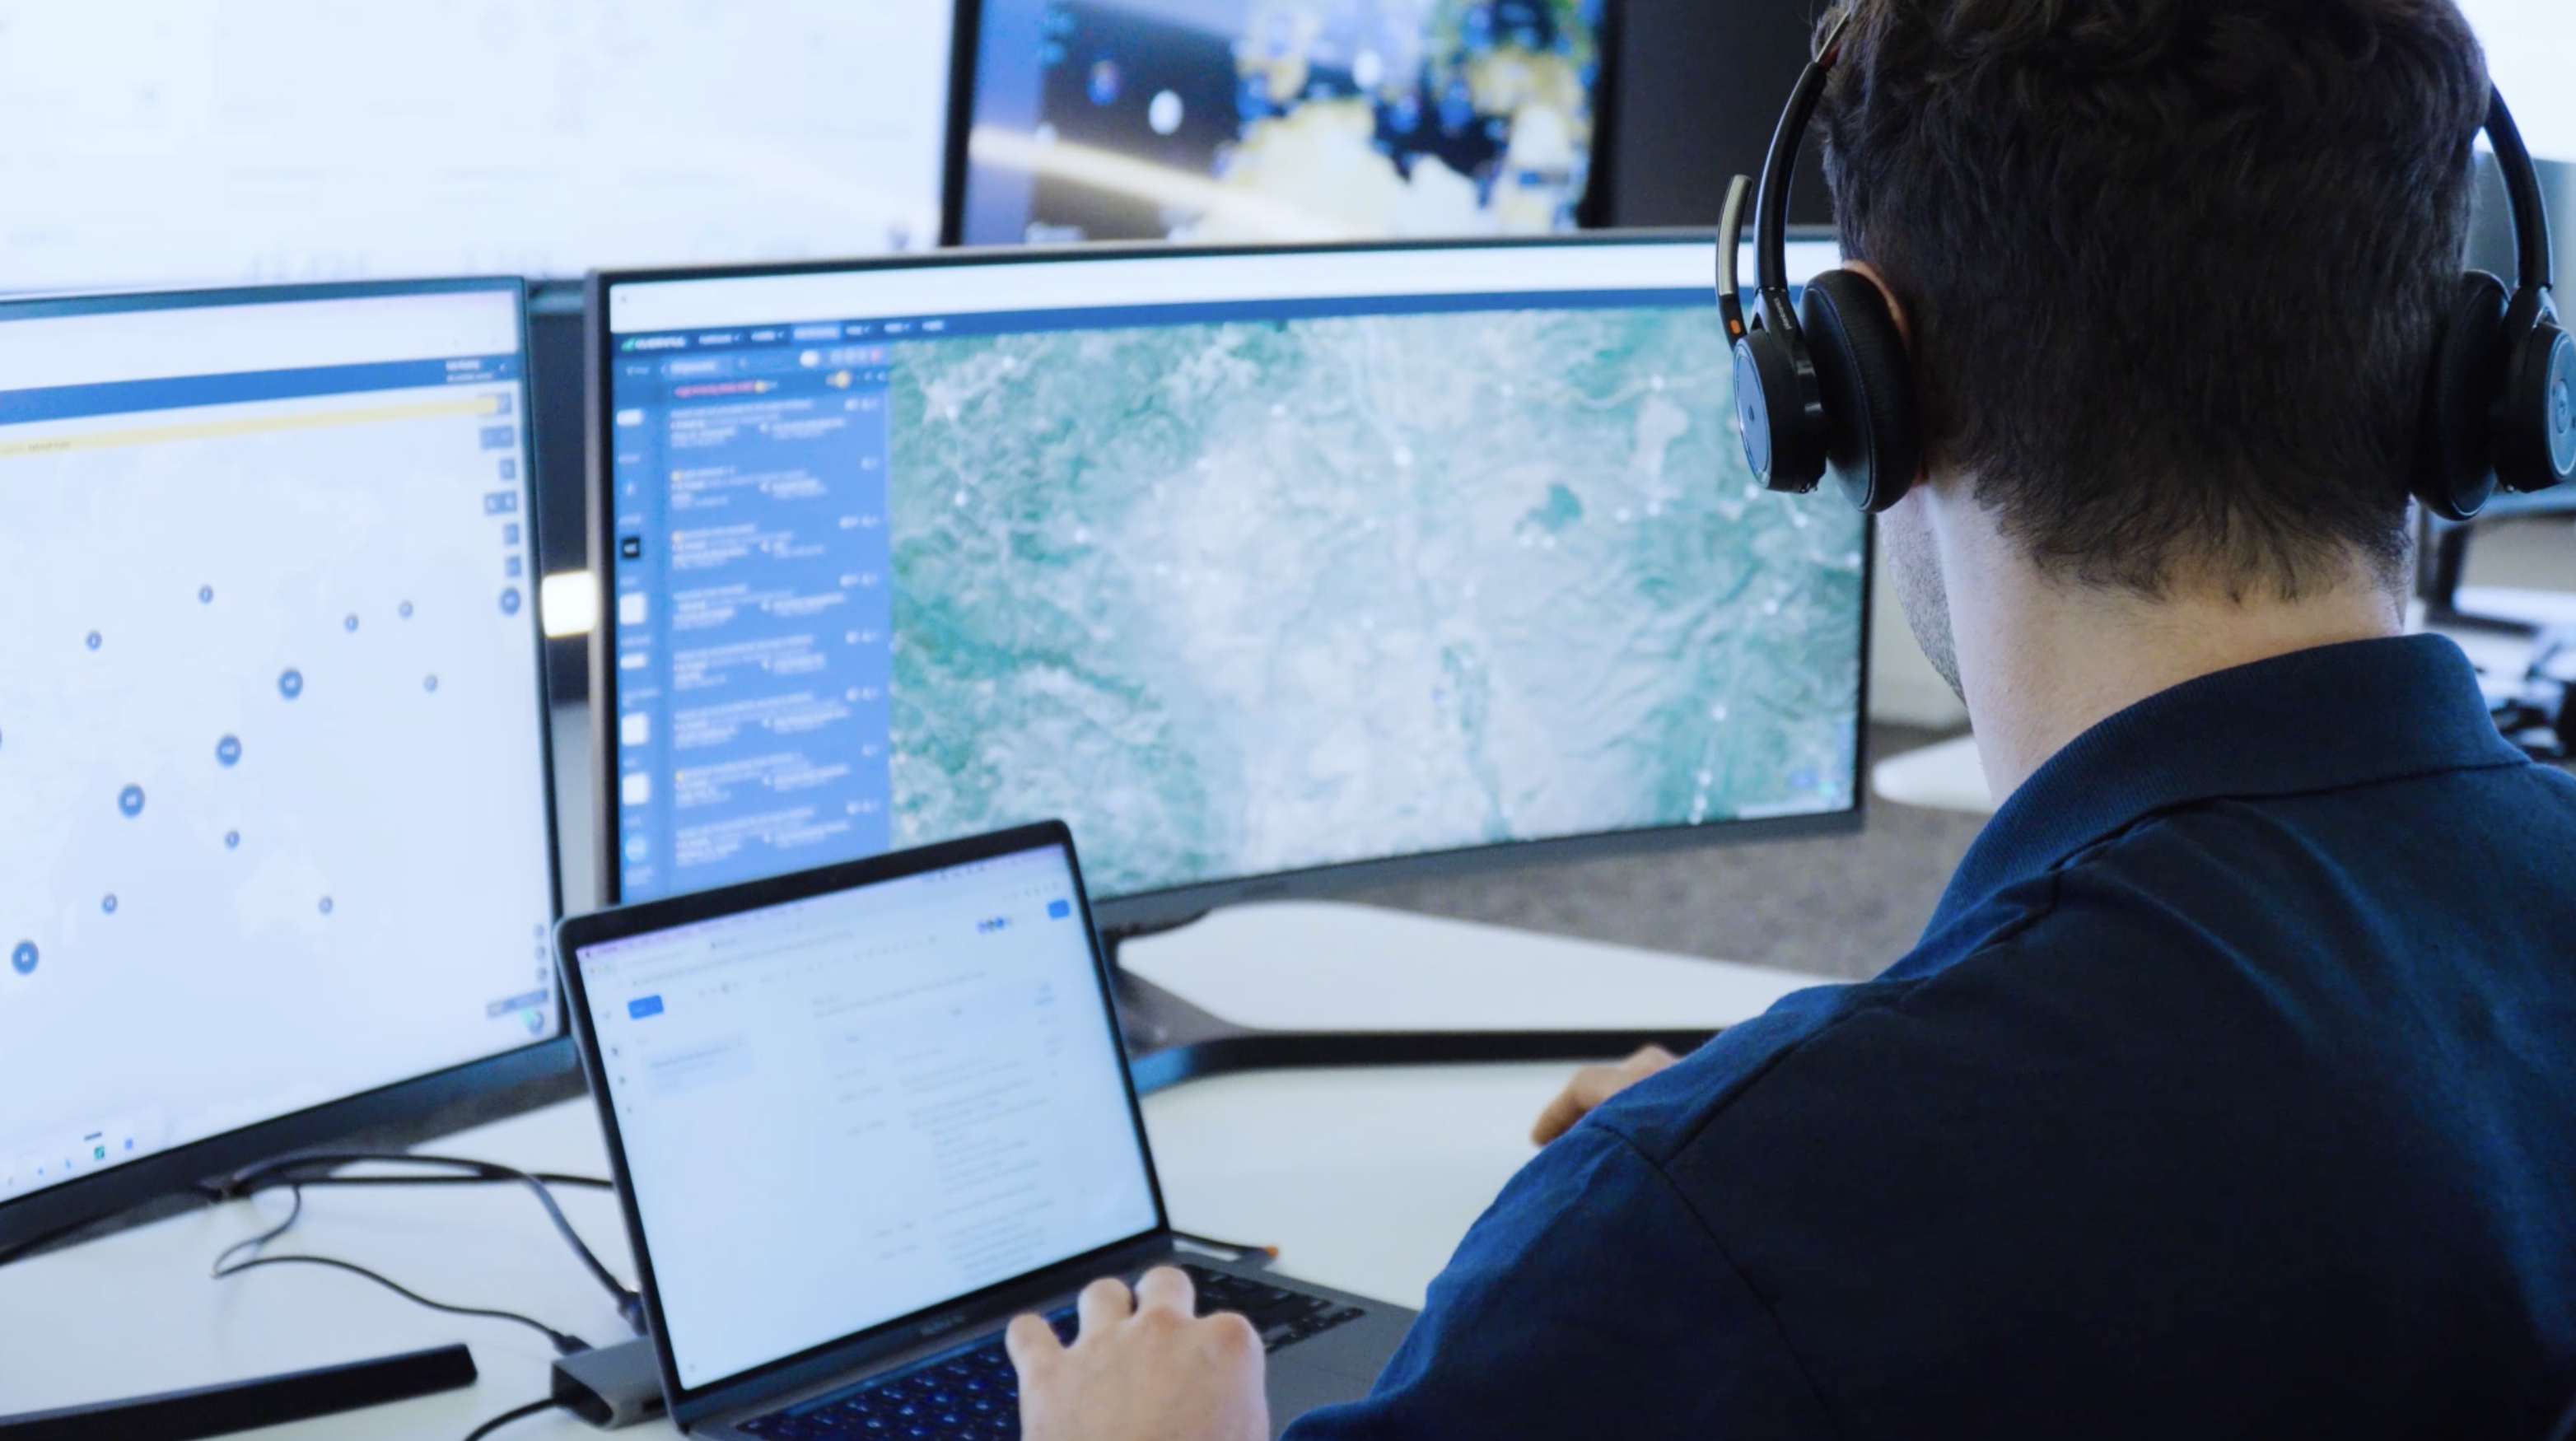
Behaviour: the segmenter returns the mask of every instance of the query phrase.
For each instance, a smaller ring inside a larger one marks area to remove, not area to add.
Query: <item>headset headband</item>
[[[2552,244],[2538,172],[2499,89],[2492,88],[2484,129],[2497,160],[2513,217],[2517,254],[2516,288],[2523,291],[2549,289],[2552,285]]]
[[[1902,501],[1921,467],[1921,437],[1906,343],[1882,287],[1844,267],[1816,274],[1793,304],[1786,264],[1786,212],[1795,161],[1852,21],[1848,5],[1835,13],[1795,87],[1769,146],[1757,193],[1750,178],[1737,176],[1729,187],[1718,243],[1718,304],[1734,355],[1737,420],[1748,468],[1767,490],[1804,494],[1829,474],[1857,507],[1876,514]],[[2408,490],[2433,513],[2454,522],[2477,514],[2497,487],[2527,493],[2576,480],[2576,341],[2556,322],[2550,237],[2539,176],[2502,95],[2491,87],[2484,124],[2509,201],[2517,251],[2513,286],[2476,270],[2459,276],[2428,369],[2427,397]],[[1748,297],[1739,269],[1748,199],[1755,216],[1756,290]]]
[[[1836,14],[1793,90],[1767,152],[1758,191],[1753,194],[1759,318],[1774,333],[1791,333],[1795,327],[1786,270],[1786,213],[1794,163],[1833,65],[1838,61],[1851,14],[1848,5]],[[2548,290],[2552,284],[2551,241],[2539,175],[2500,90],[2493,87],[2483,127],[2495,155],[2509,202],[2516,239],[2518,293]],[[1721,222],[1719,302],[1730,340],[1741,338],[1746,330],[1746,305],[1737,268],[1749,180],[1739,175],[1730,185]]]

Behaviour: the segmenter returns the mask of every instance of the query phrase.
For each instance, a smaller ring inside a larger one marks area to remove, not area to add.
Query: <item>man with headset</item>
[[[2452,0],[1852,0],[1793,99],[1759,204],[1760,293],[1725,296],[1748,457],[1772,485],[1803,490],[1826,476],[1875,511],[1916,635],[1966,700],[2001,809],[1963,862],[1917,949],[1871,983],[1804,991],[1675,1064],[1654,1056],[1581,1079],[1541,1126],[1559,1131],[1468,1235],[1370,1398],[1302,1419],[1298,1438],[1545,1436],[2546,1436],[2576,1386],[2576,782],[2500,741],[2466,660],[2444,639],[2402,636],[2411,495],[2449,516],[2576,472],[2576,347],[2553,323],[2538,184]],[[1265,1436],[1258,1341],[1238,1318],[1193,1319],[1186,1280],[1096,1284],[1070,1350],[1029,1317],[1011,1332],[1032,1441]],[[1813,108],[1821,111],[1846,269],[1791,297],[1778,268],[1788,160]],[[2461,272],[2474,136],[2484,123],[2514,194],[2521,270],[2513,286]]]

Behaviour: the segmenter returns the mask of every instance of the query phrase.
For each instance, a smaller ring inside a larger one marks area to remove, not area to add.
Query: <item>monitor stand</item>
[[[1817,977],[1362,906],[1319,901],[1238,906],[1174,926],[1106,933],[1124,1037],[1140,1091],[1156,1090],[1190,1080],[1250,1070],[1611,1059],[1651,1043],[1685,1053],[1725,1026],[1758,1014],[1781,995],[1820,983]]]

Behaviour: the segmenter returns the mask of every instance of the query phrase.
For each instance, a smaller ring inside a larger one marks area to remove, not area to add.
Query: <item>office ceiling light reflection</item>
[[[542,580],[540,607],[544,634],[550,639],[587,635],[595,626],[598,616],[597,588],[593,575],[586,570],[548,575]]]

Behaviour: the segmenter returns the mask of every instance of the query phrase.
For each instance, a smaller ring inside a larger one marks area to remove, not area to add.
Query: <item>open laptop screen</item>
[[[1049,846],[578,949],[583,988],[677,1378],[690,1391],[1153,1230],[1160,1220],[1071,864],[1062,848]]]

